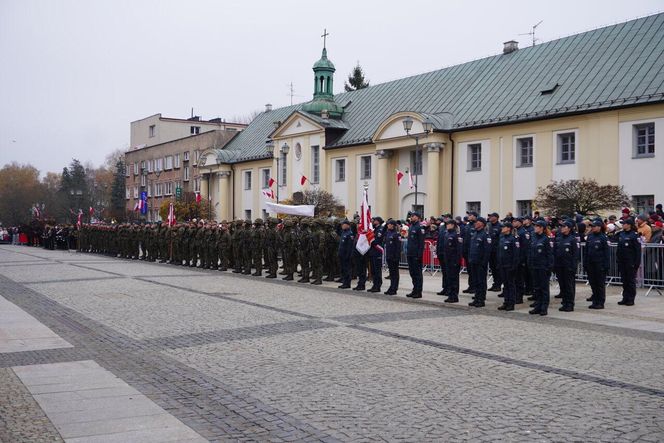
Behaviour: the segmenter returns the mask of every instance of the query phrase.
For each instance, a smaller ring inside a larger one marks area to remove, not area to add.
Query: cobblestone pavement
[[[59,440],[57,403],[43,411],[16,374],[31,366],[90,361],[115,377],[178,422],[210,441],[611,441],[664,441],[664,332],[657,329],[664,301],[650,296],[651,312],[623,313],[614,310],[603,317],[544,318],[442,305],[430,296],[423,301],[338,290],[331,285],[317,287],[209,271],[24,247],[0,246],[0,296],[37,321],[70,347],[47,349],[32,347],[0,354],[0,441],[55,441]],[[151,438],[164,441],[168,433]]]

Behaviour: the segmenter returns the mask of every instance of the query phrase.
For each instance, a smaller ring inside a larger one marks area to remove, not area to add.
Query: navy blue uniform
[[[422,267],[422,260],[424,249],[424,243],[425,231],[418,221],[410,226],[408,234],[408,241],[406,251],[409,271],[413,284],[413,290],[412,295],[421,297],[423,284]]]
[[[521,252],[519,240],[511,233],[500,235],[496,254],[497,262],[497,269],[500,274],[504,287],[503,293],[504,297],[504,306],[513,307],[516,303],[516,272],[521,260]]]
[[[533,283],[532,274],[529,267],[527,265],[527,259],[530,241],[530,240],[534,234],[534,228],[532,225],[528,226],[523,225],[523,229],[525,230],[525,236],[528,241],[528,248],[524,244],[523,249],[525,253],[525,258],[526,264],[525,268],[524,283],[525,284],[524,295],[532,295],[534,292],[533,287]]]
[[[398,290],[399,280],[399,265],[401,254],[401,244],[399,232],[395,230],[386,230],[384,238],[386,262],[387,262],[390,279],[390,286],[387,292],[394,294]]]
[[[554,245],[554,262],[555,270],[559,285],[563,308],[573,308],[575,301],[575,279],[578,262],[578,243],[574,233],[571,232],[567,235],[559,234],[556,238]]]
[[[492,245],[492,240],[484,229],[480,230],[474,229],[474,234],[471,235],[471,243],[469,246],[469,266],[472,271],[473,275],[475,291],[475,301],[483,305],[486,299],[487,283],[487,269],[491,253]]]
[[[366,254],[368,258],[372,276],[372,289],[379,290],[382,285],[382,262],[384,234],[383,227],[379,226],[374,229],[374,238],[371,243],[369,251]]]
[[[338,253],[339,261],[341,266],[342,280],[342,285],[346,287],[350,287],[351,279],[351,261],[353,253],[355,249],[355,240],[352,231],[350,230],[343,230],[340,237]]]
[[[517,230],[517,235],[520,247],[520,259],[517,267],[515,279],[516,293],[516,304],[520,304],[523,303],[523,296],[527,294],[528,280],[527,255],[530,242],[530,232],[523,226]]]
[[[603,307],[605,302],[605,292],[606,276],[609,268],[610,258],[608,239],[604,233],[591,233],[587,236],[584,257],[584,268],[588,275],[588,280],[592,290],[592,305],[600,307]]]
[[[498,245],[500,233],[501,228],[499,223],[494,224],[490,223],[487,226],[487,230],[492,242],[491,252],[489,261],[489,265],[492,275],[492,290],[500,290],[502,283],[501,273],[498,268],[497,263],[497,257]]]
[[[545,234],[535,234],[531,237],[528,255],[528,267],[531,273],[533,280],[533,290],[535,298],[535,310],[543,313],[547,312],[550,300],[549,285],[550,278],[553,265],[553,255],[551,241]]]
[[[464,227],[462,232],[463,238],[463,255],[464,259],[465,259],[468,277],[468,290],[465,292],[474,293],[475,291],[475,278],[472,267],[469,264],[469,248],[476,231],[473,225],[469,221]]]
[[[623,285],[623,304],[633,305],[636,294],[636,273],[641,263],[641,246],[638,235],[634,230],[620,232],[618,236],[617,251],[617,262]]]
[[[445,295],[447,295],[449,301],[458,301],[459,285],[460,262],[463,252],[463,238],[457,233],[456,229],[442,231],[437,247],[437,253],[441,264],[441,268],[444,269],[444,289],[446,289]]]

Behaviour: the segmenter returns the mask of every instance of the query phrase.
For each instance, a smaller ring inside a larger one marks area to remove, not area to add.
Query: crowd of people
[[[636,293],[636,274],[641,262],[641,244],[662,242],[664,215],[660,204],[655,211],[635,216],[625,209],[620,218],[542,217],[537,213],[523,217],[493,213],[484,218],[471,211],[461,218],[446,214],[423,221],[418,213],[412,212],[403,220],[371,218],[372,233],[358,232],[359,216],[349,219],[294,217],[225,221],[194,220],[169,226],[165,223],[119,224],[48,225],[29,229],[28,243],[51,249],[77,249],[81,252],[103,254],[117,257],[262,276],[291,280],[318,285],[325,281],[338,281],[340,289],[350,289],[352,280],[358,279],[353,291],[382,292],[383,264],[387,264],[390,284],[385,294],[396,295],[399,289],[400,267],[406,257],[413,288],[407,297],[422,298],[424,245],[427,240],[432,244],[442,271],[442,295],[447,303],[459,303],[459,274],[464,267],[468,274],[468,287],[462,291],[473,295],[472,307],[485,307],[487,292],[496,291],[503,300],[500,310],[511,311],[526,298],[532,302],[530,314],[548,315],[550,279],[553,272],[560,286],[561,311],[570,312],[575,309],[575,281],[578,263],[581,258],[592,290],[589,309],[603,309],[605,302],[605,283],[609,265],[609,244],[614,243],[623,289],[620,305],[633,306]],[[357,246],[364,234],[367,239],[367,250],[363,254]],[[22,229],[9,228],[17,235]]]

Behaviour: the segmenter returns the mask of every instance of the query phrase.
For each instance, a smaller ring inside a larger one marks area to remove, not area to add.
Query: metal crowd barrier
[[[641,266],[637,273],[637,287],[647,288],[646,297],[654,290],[661,294],[664,287],[664,244],[643,244],[642,249],[642,255]],[[436,243],[426,240],[423,258],[423,271],[435,276],[442,269],[436,254]],[[610,252],[609,267],[606,280],[607,285],[622,283],[617,262],[617,245],[610,243]],[[585,243],[581,243],[576,280],[580,282],[588,282],[588,277],[583,265],[583,260],[585,252]],[[401,238],[401,255],[399,264],[400,268],[407,268],[406,245],[408,239]],[[384,255],[383,257],[383,267],[387,267]],[[466,272],[464,267],[461,272]]]

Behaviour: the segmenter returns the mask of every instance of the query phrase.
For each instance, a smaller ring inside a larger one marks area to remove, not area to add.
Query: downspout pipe
[[[455,186],[455,178],[454,174],[455,168],[455,142],[453,138],[453,133],[451,132],[448,134],[451,145],[451,204],[450,213],[454,215]]]

